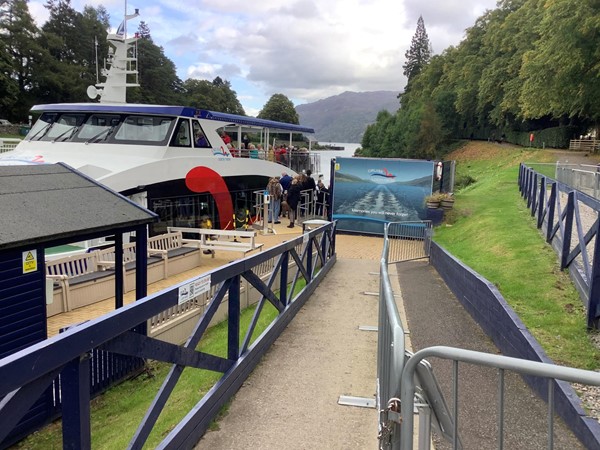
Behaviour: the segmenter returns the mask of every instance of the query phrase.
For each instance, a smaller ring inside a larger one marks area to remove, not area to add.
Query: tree
[[[127,101],[137,103],[162,104],[176,104],[181,103],[183,88],[182,82],[177,75],[175,65],[164,53],[164,49],[153,43],[151,39],[146,38],[138,40],[138,67],[140,88],[128,88],[127,97]]]
[[[42,28],[45,42],[50,53],[54,60],[54,64],[49,62],[53,72],[45,74],[46,85],[40,85],[40,96],[45,101],[55,101],[66,102],[87,100],[86,90],[89,85],[96,83],[96,55],[95,40],[99,42],[99,60],[103,59],[107,53],[106,39],[108,20],[108,15],[103,7],[96,8],[86,7],[83,14],[74,10],[69,0],[47,0],[46,7],[50,13],[49,19]]]
[[[257,117],[259,118],[294,124],[299,124],[299,117],[292,101],[282,94],[273,94],[271,97],[263,107]]]
[[[149,26],[144,22],[146,21],[140,21],[137,32],[139,37],[142,39],[152,40],[152,39]]]
[[[410,48],[405,54],[406,61],[403,67],[403,73],[407,78],[407,86],[405,92],[409,87],[411,82],[423,69],[428,63],[432,55],[431,45],[427,34],[422,16],[420,16],[417,22],[417,26],[415,34],[412,39]]]
[[[0,116],[16,122],[25,120],[28,110],[35,101],[35,90],[39,82],[40,77],[46,69],[43,63],[48,61],[49,54],[42,44],[40,33],[29,12],[26,0],[5,0],[0,2]]]
[[[189,79],[183,83],[183,88],[185,92],[184,104],[201,108],[215,111],[241,115],[245,115],[245,111],[237,98],[236,92],[231,89],[231,85],[229,81],[223,81],[220,77],[216,77],[213,81]]]
[[[565,118],[571,121],[600,121],[600,43],[600,17],[596,0],[563,0],[555,2],[545,2],[544,16],[539,25],[540,37],[532,48],[524,54],[520,80],[523,84],[520,100],[525,118],[536,118],[551,114],[554,118]]]

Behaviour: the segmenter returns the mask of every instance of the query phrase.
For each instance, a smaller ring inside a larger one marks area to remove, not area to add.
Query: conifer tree
[[[427,34],[422,16],[420,16],[417,23],[416,31],[412,39],[410,48],[405,54],[406,61],[403,67],[403,73],[407,78],[407,91],[411,82],[421,71],[428,63],[431,59],[432,53],[431,45]]]

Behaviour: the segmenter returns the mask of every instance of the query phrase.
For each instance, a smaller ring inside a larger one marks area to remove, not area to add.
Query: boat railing
[[[284,153],[280,152],[267,151],[263,149],[239,149],[233,148],[229,150],[233,157],[266,160],[280,164],[293,170],[299,173],[309,170],[317,174],[320,170],[320,154],[293,149]]]
[[[3,138],[1,139],[0,140],[0,153],[11,151],[15,149],[17,145],[21,142],[21,139],[13,138]]]

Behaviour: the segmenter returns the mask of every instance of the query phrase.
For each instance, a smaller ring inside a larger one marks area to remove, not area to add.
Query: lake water
[[[352,157],[356,149],[360,147],[360,143],[345,143],[323,142],[319,141],[319,145],[325,145],[340,146],[344,147],[344,150],[325,150],[313,151],[320,155],[320,165],[321,169],[319,175],[322,174],[323,176],[325,186],[329,186],[330,180],[330,166],[332,158],[345,157]],[[316,175],[315,178],[319,178]]]

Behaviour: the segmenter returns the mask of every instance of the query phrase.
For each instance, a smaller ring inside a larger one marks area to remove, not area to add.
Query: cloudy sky
[[[213,80],[217,76],[230,81],[247,114],[255,116],[274,93],[284,94],[297,105],[314,101],[347,91],[402,90],[406,81],[402,73],[405,53],[415,32],[418,16],[422,15],[435,54],[440,53],[449,46],[458,44],[464,37],[464,33],[486,10],[495,8],[497,0],[129,0],[127,6],[128,14],[138,7],[141,16],[128,22],[128,34],[134,33],[142,19],[149,27],[154,41],[176,65],[179,78],[183,80],[190,78]],[[110,13],[112,27],[116,28],[122,20],[125,8],[125,0],[71,0],[72,7],[81,12],[84,5],[104,5]],[[48,17],[44,0],[29,0],[29,9],[40,27]]]

